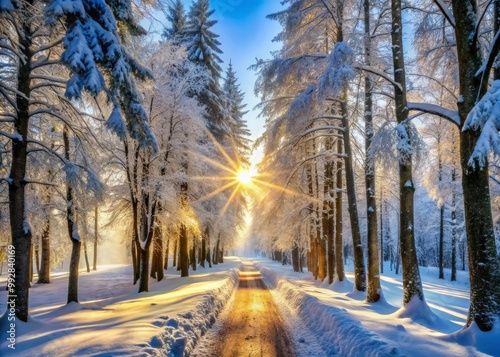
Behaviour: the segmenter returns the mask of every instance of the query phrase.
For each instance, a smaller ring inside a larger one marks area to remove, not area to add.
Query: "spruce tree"
[[[176,42],[182,37],[182,32],[185,28],[187,20],[186,17],[186,12],[183,4],[181,0],[176,0],[175,2],[171,2],[168,7],[168,12],[166,16],[167,20],[170,22],[171,26],[170,28],[165,28],[162,36],[169,40]]]
[[[248,164],[248,162],[250,151],[250,132],[243,117],[249,111],[243,111],[247,104],[243,104],[244,97],[244,93],[241,92],[236,75],[231,62],[230,62],[227,70],[223,88],[224,94],[226,98],[226,107],[231,120],[229,124],[231,139],[235,148],[237,149],[237,155],[238,161],[246,165]]]
[[[219,82],[222,70],[221,66],[222,60],[219,56],[222,52],[219,46],[222,44],[216,39],[220,36],[216,34],[210,29],[218,22],[209,18],[214,14],[214,10],[210,10],[209,0],[197,0],[192,5],[189,12],[186,27],[183,31],[181,43],[187,47],[189,60],[205,66],[210,73],[210,79],[207,84],[205,90],[199,94],[199,100],[206,108],[207,112],[206,117],[209,129],[214,136],[219,142],[223,142],[226,138],[229,130],[227,114],[224,105],[224,100],[222,91]]]

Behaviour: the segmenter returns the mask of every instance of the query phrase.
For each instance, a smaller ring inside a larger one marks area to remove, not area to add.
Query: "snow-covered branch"
[[[424,113],[436,115],[450,121],[458,127],[460,126],[460,119],[457,111],[452,110],[444,108],[435,104],[421,103],[408,102],[408,108],[411,112],[411,110],[424,112]]]
[[[361,64],[356,64],[352,66],[354,67],[354,68],[359,70],[368,72],[379,76],[389,82],[395,87],[401,91],[402,89],[400,84],[398,83],[386,73],[377,69],[373,68],[373,67]]]
[[[470,112],[466,120],[462,129],[464,131],[471,130],[480,131],[480,135],[478,139],[472,155],[468,163],[471,167],[475,167],[477,163],[481,167],[485,166],[489,155],[492,151],[496,155],[500,155],[500,137],[499,133],[500,127],[500,80],[495,80],[490,89]]]

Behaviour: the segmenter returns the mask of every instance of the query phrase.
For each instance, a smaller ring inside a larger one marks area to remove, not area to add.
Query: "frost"
[[[106,123],[106,127],[115,133],[120,139],[120,140],[124,140],[127,134],[127,129],[120,111],[120,107],[115,107],[112,112]]]
[[[28,218],[25,216],[23,220],[23,232],[24,234],[28,234],[31,230],[30,223],[29,225]]]
[[[72,224],[72,232],[71,239],[78,241],[80,241],[80,236],[78,232],[78,229],[76,224]]]
[[[60,60],[71,70],[71,76],[67,83],[65,95],[71,99],[80,98],[84,90],[95,96],[105,89],[109,99],[115,106],[119,103],[122,108],[130,136],[144,146],[150,146],[157,150],[156,140],[148,126],[148,120],[146,112],[142,105],[142,100],[135,86],[133,75],[140,79],[151,78],[151,72],[129,56],[121,42],[115,17],[126,22],[137,31],[140,29],[133,22],[130,0],[113,0],[108,3],[103,0],[82,1],[78,0],[51,0],[45,10],[49,24],[54,24],[61,20],[65,21],[67,30],[64,40],[64,51]],[[123,125],[119,123],[115,112],[109,125],[120,137],[124,139]],[[109,80],[109,88],[106,88],[105,75]]]
[[[73,186],[77,186],[80,176],[80,172],[79,167],[70,162],[66,162],[63,168],[64,171],[66,175],[66,178],[67,182]]]
[[[324,74],[320,77],[318,82],[319,96],[321,99],[325,99],[329,97],[334,97],[338,96],[348,83],[348,81],[355,77],[355,72],[352,66],[353,60],[353,52],[346,42],[338,42],[329,57],[329,62]]]
[[[474,150],[469,160],[468,164],[475,169],[477,163],[480,168],[484,167],[487,161],[488,155],[492,152],[496,155],[500,155],[500,138],[499,134],[500,126],[500,80],[495,80],[488,91],[470,112],[466,120],[462,130],[465,131],[469,130],[480,131],[480,135],[478,139]]]

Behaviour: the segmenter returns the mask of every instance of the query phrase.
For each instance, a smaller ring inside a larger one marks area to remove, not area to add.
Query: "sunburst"
[[[233,159],[224,148],[217,141],[209,132],[208,134],[212,141],[226,162],[226,164],[195,152],[191,153],[211,165],[224,171],[225,175],[215,177],[203,176],[194,177],[191,179],[203,181],[204,180],[217,181],[221,183],[220,187],[200,198],[196,201],[204,201],[209,199],[228,190],[232,190],[224,206],[219,214],[219,218],[222,217],[238,195],[257,196],[264,189],[269,189],[278,191],[290,196],[300,196],[306,200],[316,201],[316,199],[310,196],[276,184],[272,183],[273,175],[269,174],[258,174],[253,166],[249,168],[237,159]],[[234,146],[233,142],[233,150],[236,151]]]

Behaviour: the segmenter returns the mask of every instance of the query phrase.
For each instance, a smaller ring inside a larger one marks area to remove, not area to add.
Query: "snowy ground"
[[[111,266],[99,267],[98,271],[89,273],[81,272],[79,288],[81,304],[65,305],[67,288],[67,273],[53,276],[51,285],[34,285],[30,290],[30,314],[31,320],[29,324],[16,321],[16,350],[8,349],[5,334],[8,328],[5,316],[1,320],[0,356],[116,356],[120,355],[137,356],[162,355],[182,356],[183,351],[191,351],[197,341],[214,322],[218,313],[230,298],[237,282],[237,271],[241,261],[236,258],[229,258],[222,264],[210,269],[199,269],[187,278],[180,278],[178,272],[167,271],[166,279],[160,282],[150,281],[150,292],[137,294],[137,287],[131,284],[131,266]],[[0,314],[4,313],[6,309],[5,275],[0,280]]]
[[[81,272],[80,283],[81,304],[66,305],[67,274],[54,275],[50,285],[33,285],[30,293],[31,323],[27,324],[17,322],[16,351],[7,348],[5,333],[7,325],[4,316],[0,328],[0,356],[7,356],[179,356],[192,350],[195,344],[214,322],[218,313],[225,305],[229,306],[237,280],[237,272],[241,262],[238,258],[228,258],[225,263],[210,269],[200,269],[188,278],[180,278],[177,272],[167,271],[166,279],[158,283],[151,279],[150,293],[136,294],[137,286],[131,286],[131,267],[122,265],[99,267],[98,272]],[[429,319],[419,319],[415,311],[400,310],[402,295],[401,277],[388,269],[382,277],[385,302],[370,304],[364,303],[364,294],[352,293],[353,286],[351,282],[328,284],[315,282],[310,273],[293,273],[291,266],[284,266],[266,259],[252,259],[258,266],[273,292],[283,318],[290,330],[299,356],[315,357],[324,356],[496,356],[500,356],[500,328],[486,334],[473,327],[463,331],[469,303],[469,289],[467,273],[459,272],[457,282],[437,279],[438,273],[435,268],[421,268],[426,300],[433,313],[423,315]],[[5,275],[0,277],[0,315],[6,310]],[[210,339],[206,338],[197,351],[203,351],[203,346],[208,347]],[[213,332],[207,334],[213,336],[221,325],[218,321]],[[348,280],[353,280],[352,273],[347,273]]]
[[[463,330],[467,314],[469,302],[469,289],[467,273],[458,272],[458,282],[449,282],[449,273],[446,280],[437,279],[438,273],[436,268],[421,268],[426,300],[431,312],[414,311],[401,309],[402,293],[401,275],[396,275],[387,268],[382,278],[382,285],[385,301],[370,305],[364,301],[365,295],[358,292],[352,294],[353,284],[348,281],[341,284],[337,282],[331,285],[314,281],[310,273],[294,273],[290,267],[263,259],[255,260],[267,282],[283,300],[287,301],[293,316],[299,316],[320,343],[327,356],[460,356],[500,356],[500,329],[497,324],[496,330],[484,334],[476,326]],[[296,339],[300,338],[302,331],[290,323]],[[353,280],[353,273],[347,273],[348,280]],[[410,317],[400,317],[405,314]]]

